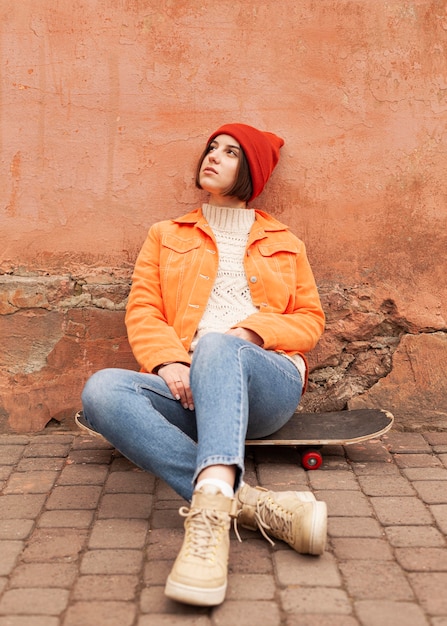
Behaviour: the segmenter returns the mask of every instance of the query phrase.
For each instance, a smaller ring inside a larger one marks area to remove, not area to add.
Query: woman
[[[326,539],[326,505],[308,493],[273,492],[244,484],[244,439],[268,436],[287,422],[297,407],[307,378],[304,354],[315,346],[324,328],[324,316],[303,243],[274,218],[246,205],[260,194],[278,161],[283,139],[244,124],[226,124],[211,135],[196,169],[196,186],[209,193],[208,203],[184,216],[152,225],[136,263],[126,314],[129,342],[142,371],[136,372],[117,369],[102,370],[91,377],[83,392],[84,415],[89,427],[105,437],[135,464],[159,476],[191,503],[189,508],[181,507],[180,514],[185,517],[185,540],[168,578],[165,592],[170,598],[196,605],[215,605],[223,602],[226,588],[230,522],[235,516],[244,527],[261,530],[285,541],[300,553],[322,554]]]

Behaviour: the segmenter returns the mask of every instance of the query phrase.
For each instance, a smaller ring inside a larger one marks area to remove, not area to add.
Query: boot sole
[[[320,555],[324,553],[326,545],[327,535],[327,506],[325,502],[319,501],[314,501],[312,509],[312,515],[310,523],[310,531],[309,544],[308,549],[304,552],[314,555]]]
[[[165,595],[171,599],[180,602],[192,605],[201,606],[215,606],[221,604],[225,598],[227,583],[220,587],[211,589],[188,586],[174,581],[169,577],[168,577],[165,588]]]
[[[75,414],[74,419],[77,427],[81,430],[95,437],[104,441],[108,441],[101,434],[90,427],[86,421],[81,410]]]

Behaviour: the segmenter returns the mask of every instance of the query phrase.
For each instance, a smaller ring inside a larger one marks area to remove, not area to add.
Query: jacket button
[[[255,276],[251,276],[250,278],[250,282],[252,283],[256,283],[257,281],[257,277]]]

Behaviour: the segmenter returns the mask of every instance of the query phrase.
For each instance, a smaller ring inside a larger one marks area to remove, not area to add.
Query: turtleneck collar
[[[202,213],[207,220],[210,226],[220,230],[236,232],[249,232],[255,220],[255,209],[243,208],[222,207],[205,203],[202,206]]]

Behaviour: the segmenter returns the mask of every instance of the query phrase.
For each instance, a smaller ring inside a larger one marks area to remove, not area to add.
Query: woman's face
[[[240,145],[231,135],[222,134],[213,139],[210,145],[208,152],[203,160],[200,170],[199,179],[201,187],[213,196],[218,196],[225,197],[225,191],[231,188],[235,182],[238,170],[241,151]]]

